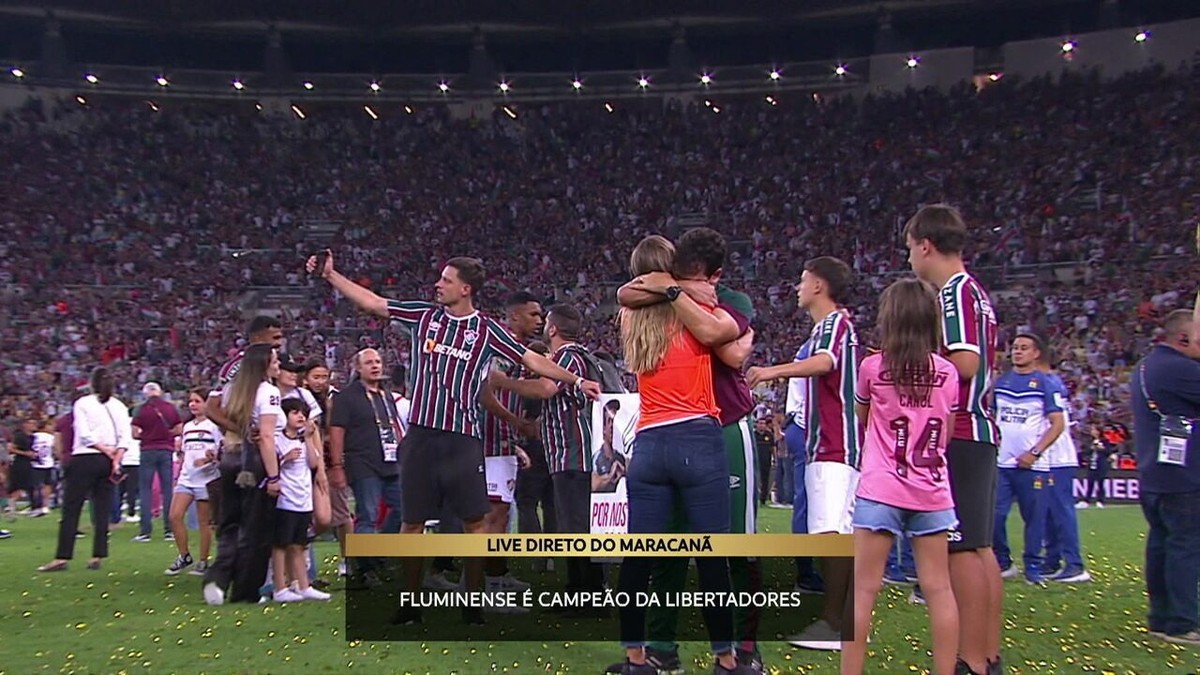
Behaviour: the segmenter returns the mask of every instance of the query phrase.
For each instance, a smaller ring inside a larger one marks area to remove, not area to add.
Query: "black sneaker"
[[[5,539],[10,538],[12,535],[11,531],[0,529],[0,539]]]
[[[166,575],[173,576],[177,575],[192,565],[194,561],[190,553],[184,553],[186,554],[179,555],[170,567],[165,572]]]
[[[395,625],[413,625],[422,623],[422,614],[420,608],[412,607],[400,607],[393,616],[391,623]]]
[[[133,542],[140,543],[148,543],[152,541],[152,538],[150,534],[139,534],[132,539]]]
[[[643,664],[633,664],[627,660],[620,664],[621,668],[618,672],[622,675],[659,675],[658,669],[654,666],[650,664],[649,660]]]
[[[604,674],[607,675],[618,675],[622,673],[625,667],[626,661],[622,661],[611,664],[605,669]]]
[[[978,673],[972,670],[968,664],[960,658],[956,663],[954,674],[957,675],[987,675],[984,673]]]
[[[464,624],[477,626],[486,624],[481,608],[463,608],[461,612],[461,617]]]
[[[739,664],[744,666],[757,675],[760,675],[765,672],[765,667],[760,653],[756,650],[752,652],[741,649],[736,649],[736,657]]]
[[[714,663],[712,674],[715,675],[753,675],[762,671],[756,671],[748,664],[742,663],[739,661],[732,670],[724,667],[718,662]]]
[[[171,532],[166,532],[164,535],[164,541],[169,542],[173,542],[175,541],[175,537],[173,533]]]
[[[646,655],[646,662],[657,669],[660,675],[680,675],[686,672],[680,660],[677,647],[670,650],[661,650],[649,647],[646,647],[645,651]]]

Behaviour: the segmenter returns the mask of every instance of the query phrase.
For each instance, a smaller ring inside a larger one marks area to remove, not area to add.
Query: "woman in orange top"
[[[666,289],[669,302],[636,309],[622,308],[620,318],[621,335],[627,366],[637,375],[641,409],[626,479],[629,503],[628,531],[632,534],[665,533],[676,499],[683,505],[692,533],[728,533],[730,529],[729,469],[713,387],[711,350],[683,326],[672,303],[694,303],[677,286]],[[646,662],[644,646],[646,635],[644,606],[621,608],[621,642],[626,650],[625,675],[652,675],[658,671]],[[719,671],[739,672],[732,640],[734,630],[731,608],[705,608],[703,612]],[[665,237],[650,236],[640,242],[631,256],[631,271],[634,276],[670,271],[675,249]],[[654,558],[629,556],[621,565],[619,589],[631,595],[647,591]],[[701,591],[731,592],[727,558],[700,557],[696,559]]]

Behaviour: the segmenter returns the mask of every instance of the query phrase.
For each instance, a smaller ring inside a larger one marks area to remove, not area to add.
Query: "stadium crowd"
[[[327,358],[344,377],[347,356],[359,345],[384,343],[391,361],[406,361],[402,340],[302,273],[303,258],[314,249],[305,224],[322,221],[341,224],[332,245],[350,277],[399,297],[428,297],[427,284],[446,257],[462,251],[485,260],[495,301],[517,287],[572,302],[590,319],[585,342],[618,354],[612,321],[614,284],[627,278],[626,250],[645,233],[676,230],[696,214],[735,244],[726,279],[759,300],[757,362],[776,362],[789,356],[808,329],[791,290],[805,259],[824,253],[852,261],[858,276],[852,315],[868,337],[877,294],[906,264],[899,227],[917,205],[941,200],[958,205],[975,231],[970,268],[993,289],[1002,326],[1001,345],[1024,325],[1049,335],[1074,395],[1075,420],[1123,419],[1130,365],[1152,342],[1154,319],[1188,302],[1199,279],[1189,256],[1197,209],[1200,89],[1194,72],[1155,69],[1106,82],[1091,74],[1049,79],[883,96],[721,101],[720,110],[703,102],[617,102],[611,114],[594,101],[517,108],[518,118],[456,119],[439,107],[371,119],[358,111],[313,109],[305,120],[271,118],[232,104],[136,103],[94,97],[88,104],[30,105],[0,119],[0,154],[11,159],[9,188],[0,200],[0,349],[0,419],[58,415],[96,362],[114,365],[119,394],[127,398],[151,379],[176,392],[216,381],[216,367],[246,340],[239,332],[255,286],[289,286],[308,292],[308,305],[284,312],[289,352]],[[769,405],[779,394],[761,389]]]

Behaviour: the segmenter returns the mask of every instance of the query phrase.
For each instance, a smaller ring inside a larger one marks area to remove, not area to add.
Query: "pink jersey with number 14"
[[[953,364],[941,356],[933,355],[934,370],[928,383],[928,396],[911,397],[894,384],[890,373],[883,369],[883,354],[872,354],[860,364],[855,395],[856,402],[870,407],[857,496],[895,507],[924,512],[948,509],[954,506],[948,481],[945,453],[952,431],[946,423],[959,394],[958,373]]]

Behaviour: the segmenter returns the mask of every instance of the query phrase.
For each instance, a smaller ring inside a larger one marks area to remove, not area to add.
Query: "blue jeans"
[[[730,470],[721,427],[715,419],[703,418],[639,431],[634,440],[634,450],[627,469],[627,482],[629,505],[628,533],[633,534],[666,533],[671,522],[676,500],[680,502],[687,519],[686,532],[707,534],[730,533]],[[719,654],[733,650],[733,613],[730,607],[707,607],[702,610],[713,652]],[[620,570],[619,589],[631,596],[648,589],[654,557],[637,556],[625,558]],[[700,591],[729,593],[731,586],[727,558],[696,557]],[[620,639],[624,647],[642,646],[646,640],[646,607],[632,606],[620,609]]]
[[[994,535],[994,553],[1002,570],[1010,567],[1012,563],[1011,551],[1008,543],[1006,521],[1015,500],[1024,522],[1024,571],[1027,578],[1036,579],[1042,575],[1041,545],[1044,540],[1047,496],[1050,473],[1018,468],[1001,468],[998,472],[998,485]]]
[[[1047,497],[1046,550],[1045,566],[1047,570],[1057,569],[1060,562],[1065,560],[1067,570],[1082,570],[1084,566],[1081,551],[1076,510],[1074,509],[1073,484],[1077,471],[1077,467],[1058,467],[1051,470],[1053,485]]]
[[[806,431],[793,422],[786,424],[785,437],[791,460],[793,489],[792,494],[792,534],[807,534],[807,497],[805,481],[807,460],[806,441]],[[796,562],[798,580],[809,585],[820,583],[812,557],[797,557]]]
[[[380,497],[387,504],[389,511],[383,525],[383,533],[395,534],[399,533],[402,520],[400,480],[398,476],[384,478],[376,476],[368,476],[351,481],[350,486],[355,499],[355,511],[354,534],[376,534],[375,522],[378,518]],[[380,563],[378,559],[361,558],[356,560],[359,567],[358,571],[364,572],[378,567]]]
[[[916,567],[910,539],[906,536],[899,536],[891,549],[887,562],[886,573],[889,577],[898,578],[916,578]]]
[[[138,472],[140,507],[140,534],[149,536],[152,532],[152,492],[154,475],[158,475],[162,496],[162,514],[164,534],[171,531],[169,516],[171,506],[173,489],[173,450],[142,450],[140,454],[140,464]]]
[[[1178,635],[1197,629],[1200,606],[1198,599],[1198,585],[1200,581],[1200,493],[1157,494],[1143,492],[1140,496],[1141,506],[1149,527],[1146,543],[1146,559],[1145,574],[1149,601],[1148,624],[1149,630],[1174,635]]]

